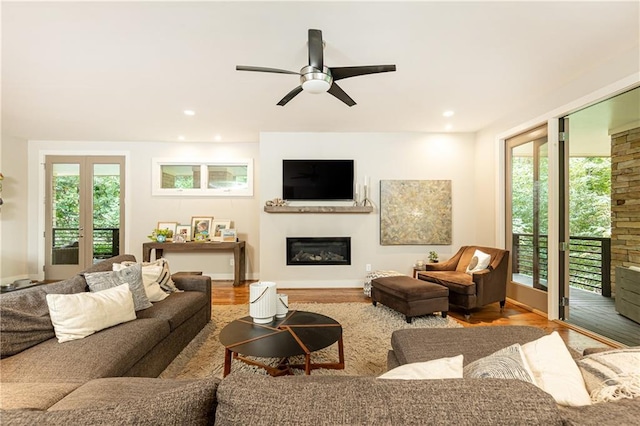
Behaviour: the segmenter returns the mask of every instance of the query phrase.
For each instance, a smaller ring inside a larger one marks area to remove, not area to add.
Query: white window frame
[[[221,160],[207,159],[197,159],[187,158],[183,159],[167,158],[152,158],[152,196],[187,196],[210,197],[246,197],[253,196],[253,159],[248,159]],[[245,166],[247,169],[247,184],[246,188],[224,188],[216,189],[208,188],[208,166]],[[167,165],[200,166],[200,188],[162,188],[162,167]]]

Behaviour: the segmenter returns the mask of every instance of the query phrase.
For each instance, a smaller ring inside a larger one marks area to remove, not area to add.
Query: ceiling
[[[2,2],[2,122],[4,135],[40,140],[171,141],[259,141],[259,131],[294,132],[443,132],[448,124],[454,132],[476,132],[513,111],[552,93],[585,72],[626,51],[638,51],[639,2],[604,2],[355,2],[101,2]],[[396,64],[397,71],[342,80],[340,85],[358,104],[350,108],[328,94],[301,93],[283,108],[275,104],[299,83],[298,76],[235,71],[235,65],[256,65],[297,71],[307,63],[307,29],[323,30],[326,66]],[[453,118],[442,117],[445,110],[455,110]],[[182,113],[185,109],[196,111],[192,117]]]

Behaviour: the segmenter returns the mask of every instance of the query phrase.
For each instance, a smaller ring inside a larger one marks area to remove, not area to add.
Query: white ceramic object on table
[[[276,314],[277,306],[276,282],[258,282],[250,284],[250,299],[249,313],[255,323],[265,324],[273,321]]]
[[[277,294],[277,301],[276,318],[283,318],[287,315],[288,311],[288,295],[284,294]]]

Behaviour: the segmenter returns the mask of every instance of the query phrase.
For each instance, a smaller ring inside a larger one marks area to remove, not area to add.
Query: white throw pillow
[[[466,270],[466,273],[470,274],[486,269],[489,265],[492,256],[479,250],[475,250],[474,255],[471,260]]]
[[[122,285],[95,293],[87,292],[71,294],[47,294],[46,298],[56,337],[60,343],[83,338],[103,329],[125,322],[136,319],[132,294],[127,283]]]
[[[141,270],[144,287],[145,292],[150,302],[157,302],[165,299],[169,295],[163,291],[158,282],[159,278],[163,271],[163,266],[159,264],[142,264],[142,270]],[[114,263],[112,266],[113,271],[119,271],[132,265],[121,263]]]
[[[553,396],[557,404],[568,406],[576,406],[591,405],[591,400],[585,386],[585,383],[579,369],[562,339],[556,331],[539,339],[525,344],[521,346],[530,369],[533,373],[537,386]]]
[[[385,373],[378,377],[380,379],[420,380],[433,379],[448,379],[463,378],[463,354],[458,356],[449,358],[444,358],[423,362],[412,363],[399,366]]]

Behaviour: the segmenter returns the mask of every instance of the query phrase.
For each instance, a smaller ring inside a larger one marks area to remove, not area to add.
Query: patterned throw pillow
[[[466,269],[466,274],[473,274],[473,272],[477,272],[485,269],[488,267],[491,260],[491,255],[490,255],[479,250],[475,250],[474,255],[471,260],[470,263]]]
[[[615,401],[621,399],[640,397],[640,347],[635,347],[601,352],[586,356],[576,362],[583,376],[587,390],[593,403],[608,401]]]
[[[165,258],[160,258],[153,262],[145,262],[141,263],[143,270],[143,276],[147,270],[153,271],[153,274],[157,274],[157,278],[155,280],[165,292],[170,293],[179,292],[183,291],[176,287],[171,277],[169,266],[169,262]],[[126,261],[121,264],[127,266],[135,265],[137,262]]]
[[[135,311],[146,309],[152,306],[146,294],[142,278],[141,265],[134,265],[118,271],[98,272],[85,274],[85,278],[89,287],[91,292],[97,292],[124,284],[128,284],[133,297],[135,307]]]
[[[142,266],[142,278],[144,285],[146,294],[150,302],[160,302],[170,295],[162,290],[157,281],[159,276],[162,271],[162,266],[152,267],[146,267]],[[111,266],[113,271],[119,271],[133,265],[126,265],[122,263],[115,263]],[[135,262],[131,263],[135,265]]]
[[[464,378],[486,378],[515,379],[529,382],[535,384],[534,376],[527,364],[519,344],[515,344],[506,348],[500,350],[488,356],[470,363],[464,367]]]

